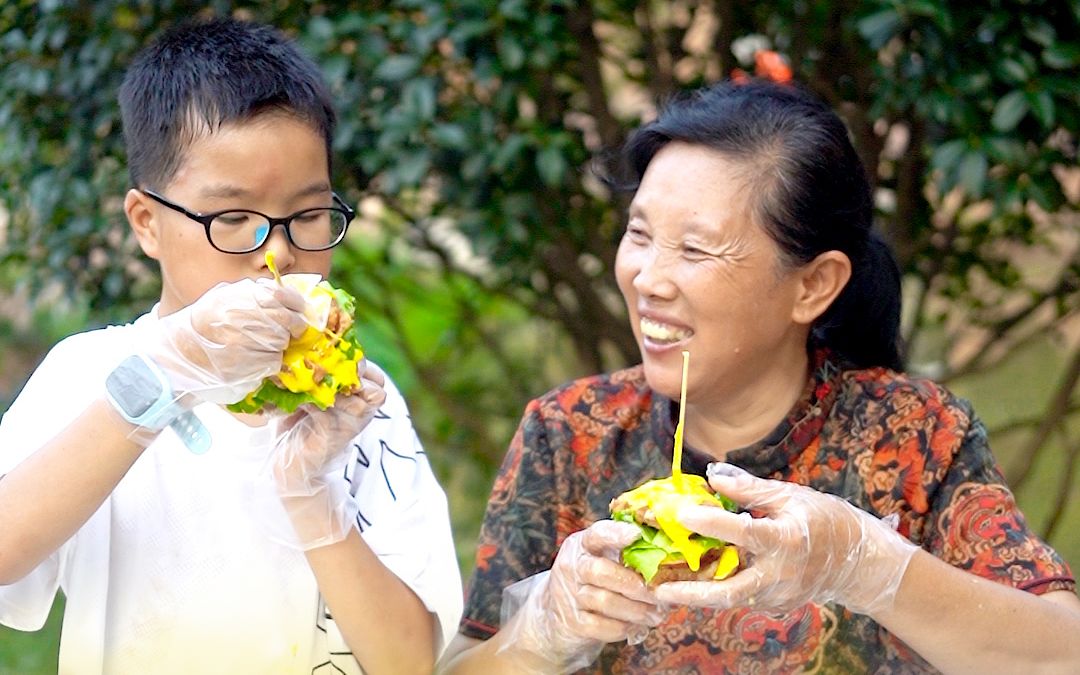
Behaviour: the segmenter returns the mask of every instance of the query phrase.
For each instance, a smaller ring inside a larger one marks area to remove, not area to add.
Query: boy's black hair
[[[604,180],[615,189],[635,191],[656,152],[673,140],[708,147],[745,166],[754,217],[776,243],[786,265],[804,265],[826,250],[845,252],[852,264],[852,277],[837,299],[812,327],[811,341],[830,347],[858,367],[885,366],[899,371],[903,366],[902,342],[899,333],[901,292],[899,270],[890,249],[873,229],[873,203],[869,179],[842,120],[819,98],[797,85],[755,81],[746,84],[722,83],[674,98],[662,109],[657,119],[638,129],[626,142],[621,158],[630,178],[621,181],[608,172]]]
[[[204,133],[275,110],[295,116],[311,125],[325,139],[328,165],[330,169],[332,141],[336,120],[329,92],[318,66],[284,35],[269,26],[227,18],[185,21],[163,33],[136,56],[126,73],[119,91],[119,98],[131,185],[163,190],[178,169],[190,144]]]

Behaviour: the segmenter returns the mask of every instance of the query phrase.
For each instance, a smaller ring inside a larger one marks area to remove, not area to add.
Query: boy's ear
[[[821,254],[798,271],[799,283],[791,318],[797,323],[808,325],[824,313],[845,287],[851,276],[851,264],[849,258],[841,251],[831,250]]]
[[[144,253],[152,259],[158,259],[160,250],[159,225],[155,217],[156,210],[150,202],[150,198],[137,189],[130,189],[126,194],[124,202],[124,211],[131,228]]]

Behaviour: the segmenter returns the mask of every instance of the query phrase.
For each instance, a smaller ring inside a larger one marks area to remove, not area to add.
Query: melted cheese
[[[358,362],[364,356],[358,348],[352,358],[348,357],[342,349],[348,347],[335,336],[326,333],[325,328],[333,300],[332,291],[316,285],[322,279],[317,275],[303,275],[295,274],[282,277],[283,283],[299,291],[307,300],[304,316],[309,326],[301,336],[291,341],[283,355],[283,366],[278,378],[283,386],[290,391],[298,393],[308,393],[324,408],[332,405],[338,390],[359,386]],[[326,373],[319,381],[315,379],[315,364]]]
[[[679,522],[677,516],[680,509],[686,506],[705,504],[723,507],[723,503],[717,498],[708,486],[707,482],[702,476],[683,474],[680,482],[671,477],[649,481],[621,496],[627,501],[630,510],[635,511],[643,507],[650,509],[660,529],[670,537],[675,548],[682,554],[691,570],[696,571],[700,568],[700,559],[707,548],[691,538],[694,533]]]

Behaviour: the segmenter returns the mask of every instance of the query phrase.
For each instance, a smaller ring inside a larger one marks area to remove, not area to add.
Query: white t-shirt
[[[74,536],[20,582],[0,588],[0,623],[25,631],[41,628],[59,587],[67,597],[60,650],[60,674],[158,673],[241,674],[361,672],[320,599],[315,579],[302,552],[278,543],[273,535],[289,528],[283,511],[274,509],[252,479],[253,468],[269,453],[269,432],[245,425],[216,405],[203,403],[195,411],[212,434],[212,447],[203,455],[192,454],[168,428],[150,445],[100,508]],[[357,528],[381,561],[410,587],[438,618],[444,646],[456,630],[462,607],[461,581],[453,545],[445,495],[432,473],[400,393],[388,379],[386,404],[353,443],[353,454],[345,474],[358,507]],[[152,313],[131,324],[82,333],[66,339],[53,348],[0,422],[0,476],[35,451],[103,394],[105,377],[124,357],[138,350],[139,336],[154,324]]]

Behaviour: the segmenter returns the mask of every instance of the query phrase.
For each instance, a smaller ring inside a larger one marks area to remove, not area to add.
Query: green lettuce
[[[622,549],[622,559],[625,565],[639,572],[647,583],[650,583],[659,570],[660,565],[666,561],[673,562],[685,560],[683,554],[676,549],[670,537],[655,527],[637,522],[632,513],[627,510],[611,514],[613,520],[635,524],[641,531],[641,537]],[[699,543],[707,550],[724,547],[726,543],[718,539],[694,533],[690,538]],[[718,495],[726,510],[734,512],[738,509],[735,502],[724,496]]]

